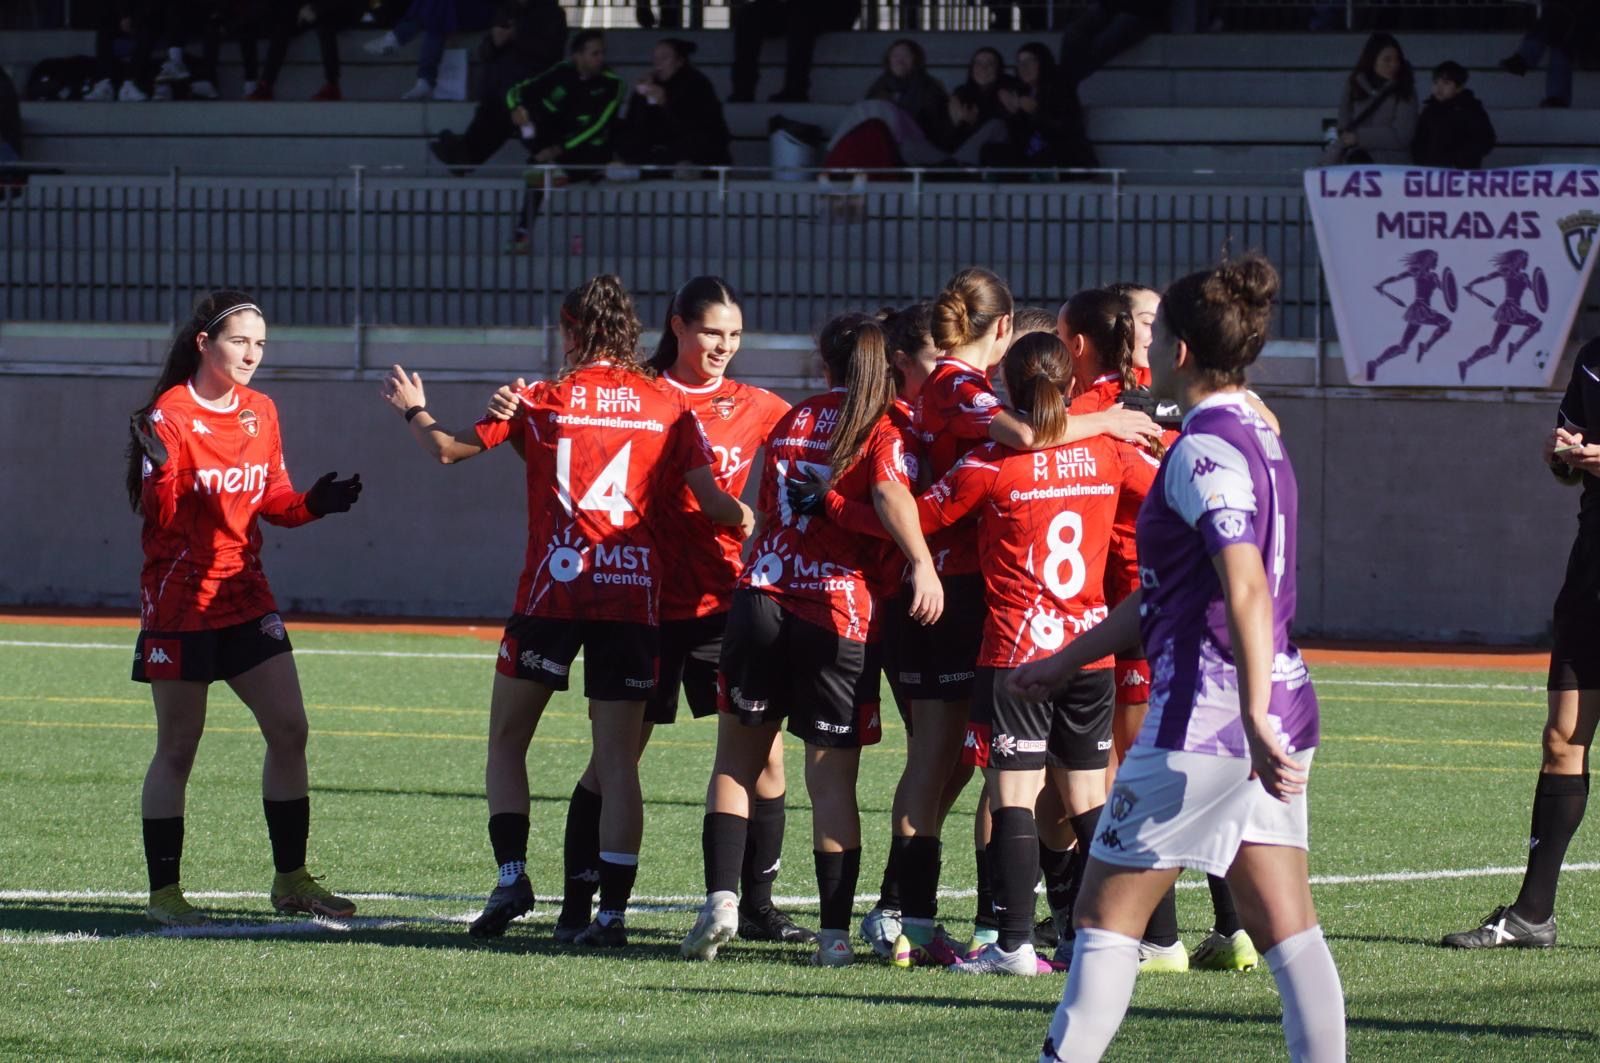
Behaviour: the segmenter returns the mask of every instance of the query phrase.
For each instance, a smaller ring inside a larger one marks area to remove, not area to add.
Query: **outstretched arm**
[[[379,390],[382,398],[397,411],[405,415],[413,437],[424,450],[442,464],[452,464],[477,455],[488,448],[475,431],[452,433],[442,427],[426,410],[426,397],[420,375],[415,373],[408,374],[401,365],[394,365]]]

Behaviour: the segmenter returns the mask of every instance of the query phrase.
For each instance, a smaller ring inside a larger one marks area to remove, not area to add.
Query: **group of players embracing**
[[[527,559],[500,649],[491,701],[486,781],[497,883],[471,933],[495,937],[531,908],[527,751],[543,710],[582,651],[593,751],[567,810],[560,943],[622,947],[645,821],[638,766],[654,726],[674,723],[680,699],[718,725],[702,835],[707,899],[681,951],[707,961],[734,938],[815,943],[814,965],[848,966],[862,843],[857,786],[861,748],[880,741],[879,692],[885,677],[909,735],[880,898],[859,927],[862,938],[896,966],[1024,976],[1069,969],[1044,1059],[1097,1059],[1118,1029],[1138,970],[1271,967],[1294,1060],[1343,1059],[1344,1015],[1339,979],[1313,910],[1307,875],[1306,779],[1319,734],[1316,699],[1289,630],[1295,606],[1296,484],[1274,418],[1243,385],[1266,340],[1278,276],[1253,254],[1180,279],[1162,293],[1135,284],[1077,292],[1054,315],[1017,307],[1003,281],[982,268],[958,272],[931,303],[830,319],[817,336],[826,390],[793,404],[728,376],[745,324],[737,295],[719,278],[695,277],[675,293],[655,356],[641,361],[634,304],[616,276],[596,276],[566,296],[559,318],[566,367],[552,380],[501,388],[478,423],[454,432],[432,418],[421,378],[396,365],[381,390],[425,451],[447,465],[509,442],[525,461],[529,525]],[[144,808],[154,919],[175,924],[204,920],[178,889],[183,782],[203,725],[206,683],[227,680],[257,715],[268,738],[267,805],[280,908],[348,916],[355,908],[306,874],[305,721],[288,642],[260,569],[257,518],[292,524],[351,507],[361,485],[327,477],[301,496],[287,482],[271,400],[247,387],[264,345],[265,314],[237,292],[206,299],[179,338],[153,402],[136,416],[128,486],[146,518],[145,614],[134,678],[152,681],[160,731]],[[772,902],[784,830],[783,731],[803,741],[821,928],[801,928]],[[984,779],[975,825],[979,902],[974,936],[958,946],[936,920],[943,822],[975,769]],[[1210,874],[1217,924],[1191,957],[1178,941],[1172,887],[1184,866]],[[1182,432],[1158,425],[1156,392],[1173,401]],[[1051,918],[1035,927],[1035,886],[1043,873]],[[739,501],[751,472],[759,473],[756,510]],[[1036,934],[1056,945],[1053,961],[1035,951]]]

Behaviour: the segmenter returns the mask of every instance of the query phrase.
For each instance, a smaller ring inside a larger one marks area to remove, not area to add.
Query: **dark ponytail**
[[[1125,295],[1106,289],[1089,289],[1073,295],[1065,306],[1066,325],[1072,334],[1084,336],[1096,357],[1096,366],[1099,372],[1115,372],[1120,376],[1122,389],[1128,390],[1138,386],[1134,373],[1133,355],[1135,342],[1135,326],[1131,303]]]
[[[197,302],[189,319],[178,327],[169,348],[162,370],[147,402],[132,412],[135,418],[147,415],[161,395],[173,387],[192,378],[199,369],[200,357],[197,340],[199,333],[207,331],[214,332],[231,314],[225,313],[235,307],[254,306],[251,297],[241,291],[224,289],[212,291]],[[136,513],[141,511],[144,454],[130,428],[130,439],[125,452],[126,462],[125,485],[132,510]]]
[[[881,324],[872,316],[860,313],[847,313],[830,320],[819,335],[819,351],[833,385],[845,387],[847,393],[840,410],[839,419],[829,442],[829,456],[832,474],[835,479],[855,464],[874,426],[892,404],[894,393],[888,357],[887,337]]]
[[[1007,391],[1013,405],[1020,410],[1025,410],[1039,449],[1060,443],[1065,437],[1069,417],[1065,394],[1072,382],[1071,358],[1061,340],[1052,333],[1034,332],[1021,337],[1011,344],[1001,364]]]
[[[679,351],[677,338],[672,326],[672,319],[677,316],[687,323],[701,323],[712,306],[723,305],[742,310],[740,300],[729,284],[721,278],[713,276],[696,276],[680,287],[670,302],[665,323],[655,351],[646,365],[658,374],[668,371],[678,358]]]

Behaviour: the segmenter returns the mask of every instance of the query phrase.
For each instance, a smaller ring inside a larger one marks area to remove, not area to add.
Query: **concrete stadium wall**
[[[1553,415],[1555,394],[1489,395],[1457,400],[1380,398],[1343,389],[1284,388],[1267,394],[1282,420],[1301,481],[1300,633],[1355,638],[1527,642],[1542,638],[1574,531],[1577,495],[1541,469],[1536,451]],[[284,610],[353,614],[496,616],[508,610],[525,544],[525,499],[519,463],[509,449],[452,468],[429,464],[396,415],[376,398],[377,374],[334,380],[301,370],[298,379],[262,379],[280,409],[290,469],[303,486],[326,470],[360,471],[367,489],[354,513],[293,530],[265,527],[264,562]],[[150,377],[30,375],[14,366],[0,381],[0,508],[10,516],[0,556],[0,605],[135,606],[140,528],[121,495],[125,414],[145,396]],[[429,405],[445,423],[464,424],[479,413],[490,386],[481,380],[429,385]]]

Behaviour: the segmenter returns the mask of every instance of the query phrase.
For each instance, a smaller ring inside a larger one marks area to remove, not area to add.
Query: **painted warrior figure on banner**
[[[1438,272],[1439,253],[1432,249],[1423,249],[1407,254],[1402,260],[1404,271],[1383,279],[1374,289],[1404,309],[1405,328],[1400,338],[1366,366],[1366,379],[1370,382],[1375,379],[1377,369],[1385,363],[1404,354],[1424,326],[1433,327],[1435,331],[1417,347],[1417,358],[1419,362],[1451,328],[1451,319],[1431,306],[1435,293],[1440,294],[1447,310],[1454,314],[1457,307],[1458,297],[1455,275],[1449,266]],[[1409,305],[1387,290],[1387,286],[1408,278],[1414,282],[1414,297]]]
[[[1526,250],[1514,249],[1493,256],[1493,271],[1466,283],[1465,291],[1494,309],[1495,330],[1489,342],[1479,348],[1467,359],[1459,364],[1459,375],[1464,384],[1470,366],[1496,353],[1513,327],[1523,327],[1527,330],[1507,347],[1507,362],[1512,361],[1516,355],[1542,328],[1543,320],[1522,307],[1522,298],[1531,291],[1540,313],[1547,312],[1549,305],[1548,283],[1543,269],[1536,267],[1531,275],[1528,271],[1529,255]],[[1498,278],[1504,282],[1504,297],[1498,305],[1476,290],[1476,286]]]

